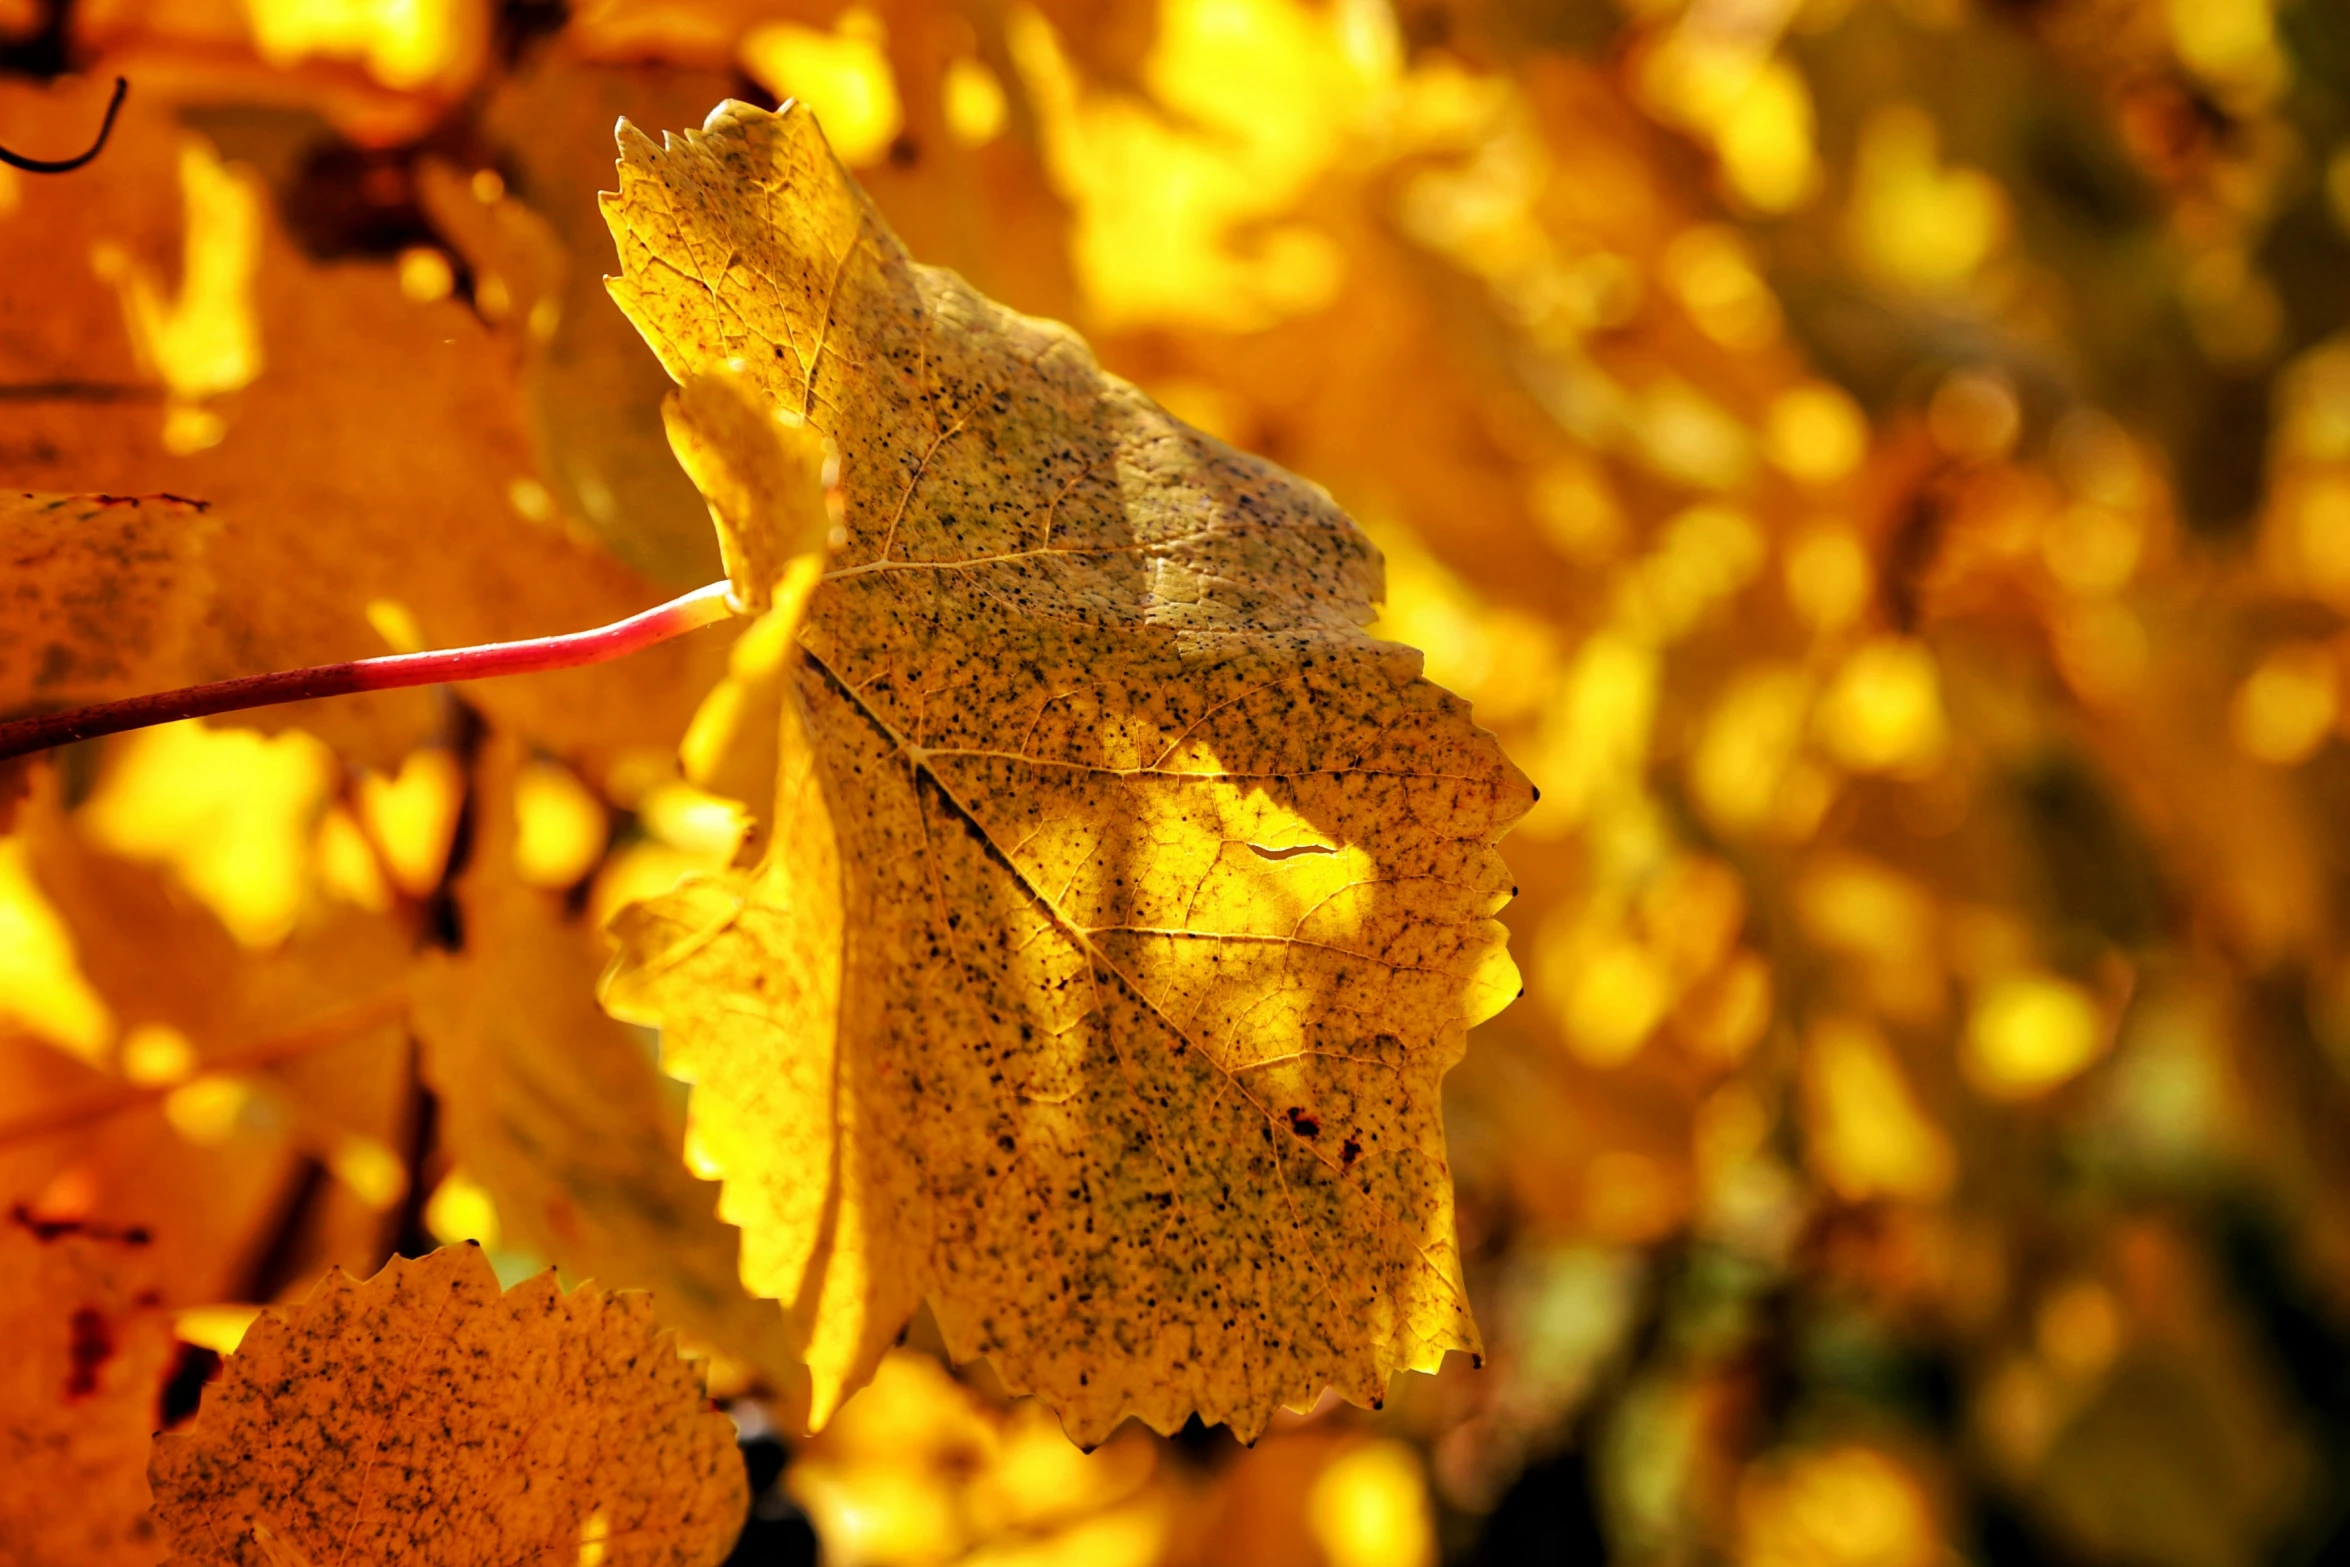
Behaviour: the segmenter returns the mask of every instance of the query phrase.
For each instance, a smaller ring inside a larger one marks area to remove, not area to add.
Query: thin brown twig
[[[75,171],[92,162],[107,144],[128,90],[127,78],[118,77],[100,128],[94,141],[84,152],[67,158],[51,160],[34,158],[0,147],[0,164],[27,172],[41,174],[61,174]]]

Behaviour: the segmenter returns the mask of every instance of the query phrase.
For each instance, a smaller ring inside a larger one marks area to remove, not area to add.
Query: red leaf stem
[[[526,640],[379,657],[238,678],[0,723],[0,761],[82,739],[192,718],[321,697],[529,673],[595,664],[627,655],[729,617],[728,584],[720,581],[613,624],[578,632]]]

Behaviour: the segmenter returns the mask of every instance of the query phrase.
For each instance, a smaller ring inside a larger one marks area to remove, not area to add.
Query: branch
[[[527,640],[381,657],[233,679],[0,723],[0,761],[79,740],[186,719],[302,700],[584,666],[621,657],[730,617],[729,584],[719,581],[619,622],[585,631]]]
[[[77,170],[95,159],[107,143],[128,89],[127,78],[118,77],[96,139],[86,151],[69,158],[53,160],[31,158],[0,146],[0,164],[23,171],[40,174],[61,174]]]

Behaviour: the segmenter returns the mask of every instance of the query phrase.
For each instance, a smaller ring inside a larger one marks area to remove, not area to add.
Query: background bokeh
[[[1104,361],[1196,425],[1327,485],[1386,551],[1385,633],[1418,646],[1542,789],[1505,851],[1522,889],[1506,915],[1528,987],[1447,1081],[1449,1139],[1485,1362],[1399,1382],[1382,1413],[1317,1408],[1243,1452],[1220,1432],[1126,1433],[1092,1456],[914,1341],[820,1438],[786,1444],[765,1423],[757,1336],[717,1307],[680,1322],[713,1351],[763,1494],[737,1560],[850,1564],[1623,1562],[1908,1567],[1954,1562],[2216,1567],[2332,1561],[2350,1551],[2350,725],[2350,10],[2324,0],[700,0],[0,0],[0,144],[51,156],[79,145],[117,72],[135,84],[114,145],[71,178],[0,174],[0,486],[182,507],[200,605],[133,638],[169,680],[591,625],[718,574],[704,510],[665,449],[658,368],[602,294],[614,119],[688,127],[722,97],[805,100],[916,256],[1087,334]],[[637,1040],[588,1006],[602,912],[730,851],[733,808],[676,780],[666,756],[725,654],[704,637],[601,672],[346,702],[78,747],[34,771],[0,858],[0,1186],[45,1210],[150,1223],[188,1347],[165,1407],[180,1416],[254,1304],[440,1237],[658,1288],[709,1260],[645,1260],[675,1233],[676,1149],[609,1106],[660,1092]],[[499,1069],[517,1110],[500,1123],[461,1087]]]

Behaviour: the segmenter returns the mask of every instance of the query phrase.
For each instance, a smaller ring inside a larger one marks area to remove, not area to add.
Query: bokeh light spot
[[[93,1064],[100,1062],[116,1031],[112,1012],[80,971],[72,932],[34,879],[25,843],[17,838],[0,838],[0,1020],[12,1021],[39,1038]]]
[[[1395,1441],[1375,1441],[1356,1446],[1340,1454],[1315,1477],[1306,1505],[1309,1527],[1331,1567],[1430,1567],[1436,1559],[1434,1523],[1420,1461],[1412,1449]]]
[[[782,21],[762,24],[743,36],[738,55],[746,72],[779,99],[797,99],[813,110],[836,154],[848,165],[858,168],[880,160],[904,126],[902,107],[877,16],[862,7],[852,6],[831,33]]]
[[[2024,1098],[2044,1093],[2073,1078],[2106,1051],[2111,1035],[2093,999],[2077,985],[2047,974],[2026,973],[2001,976],[1988,982],[1977,997],[1967,1026],[1964,1060],[1970,1078],[1984,1093],[2003,1098]]]
[[[293,932],[307,895],[313,831],[337,772],[332,755],[322,742],[298,729],[267,736],[245,729],[212,729],[195,720],[138,732],[118,742],[99,787],[76,818],[91,841],[128,858],[166,864],[243,946],[274,946]]]
[[[394,886],[411,898],[426,897],[439,885],[464,802],[465,780],[456,758],[444,748],[425,747],[410,754],[391,778],[372,772],[361,777],[355,794],[359,817]]]
[[[2229,711],[2230,732],[2238,748],[2253,758],[2277,766],[2292,766],[2310,757],[2333,730],[2339,712],[2339,658],[2332,648],[2318,643],[2289,643],[2272,650],[2238,689]]]
[[[539,759],[525,765],[516,775],[514,804],[516,824],[514,852],[516,872],[526,884],[546,888],[570,887],[593,869],[602,857],[609,831],[604,803],[569,769],[551,760]]]

